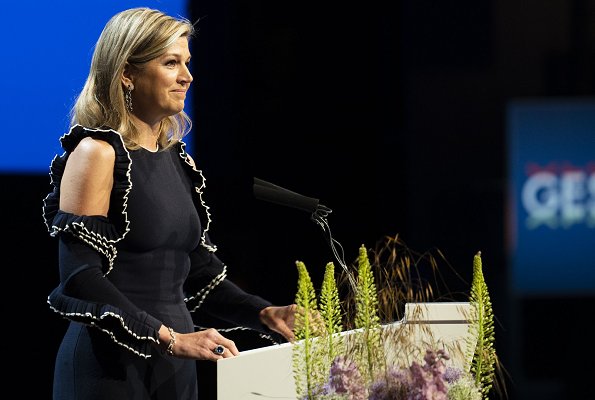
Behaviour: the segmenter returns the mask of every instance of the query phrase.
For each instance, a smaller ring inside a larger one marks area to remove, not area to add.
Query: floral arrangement
[[[415,359],[408,365],[397,365],[385,351],[387,343],[394,342],[404,352],[410,344],[406,340],[383,329],[381,321],[394,309],[399,293],[403,294],[399,300],[426,300],[433,293],[431,286],[414,279],[411,273],[411,252],[398,259],[393,247],[389,254],[390,263],[381,265],[382,251],[376,251],[373,270],[367,249],[361,245],[357,262],[357,275],[348,278],[355,286],[349,286],[348,301],[341,302],[333,263],[327,263],[319,297],[317,295],[307,269],[303,262],[297,260],[298,278],[296,301],[298,309],[294,331],[296,338],[292,351],[292,362],[297,400],[487,400],[494,386],[495,372],[498,361],[494,346],[493,317],[489,295],[482,272],[481,253],[475,255],[473,263],[473,276],[469,298],[471,309],[468,339],[464,351],[470,361],[463,369],[447,365],[451,355],[447,348],[429,347],[421,359]],[[399,238],[388,238],[388,242],[394,246]],[[345,334],[344,326],[352,329],[356,333]],[[398,287],[395,277],[406,287]],[[377,288],[377,277],[382,284]],[[420,349],[410,349],[413,354]],[[435,267],[435,259],[430,263]],[[344,275],[342,283],[347,282]]]

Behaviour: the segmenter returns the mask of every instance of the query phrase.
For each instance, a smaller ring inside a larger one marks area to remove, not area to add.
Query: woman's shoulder
[[[114,147],[109,143],[104,140],[91,137],[86,137],[81,139],[70,155],[66,164],[65,175],[75,176],[80,177],[82,181],[88,180],[95,181],[100,179],[104,181],[104,177],[113,175],[113,173],[116,156]]]
[[[88,136],[81,139],[75,148],[71,157],[75,157],[77,156],[91,161],[96,162],[100,165],[109,164],[113,165],[115,158],[115,149],[109,142],[103,139]]]
[[[93,130],[80,126],[74,126],[69,133],[71,137],[67,141],[65,135],[62,140],[65,150],[70,153],[66,165],[66,172],[70,171],[75,175],[82,175],[83,179],[94,178],[102,175],[111,174],[113,171],[116,158],[116,151],[114,144],[116,137],[112,134],[107,134],[102,131]]]

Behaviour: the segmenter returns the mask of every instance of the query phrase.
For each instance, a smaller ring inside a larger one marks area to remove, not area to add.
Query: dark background
[[[207,177],[207,200],[213,214],[212,236],[229,268],[232,281],[281,305],[293,302],[297,280],[295,260],[305,261],[314,282],[320,282],[325,263],[334,259],[322,232],[303,211],[255,200],[250,187],[254,176],[316,199],[333,210],[328,218],[334,238],[344,247],[346,262],[353,261],[361,244],[371,247],[385,236],[398,235],[414,250],[440,249],[462,277],[470,279],[474,254],[480,250],[496,319],[496,350],[510,374],[507,384],[510,399],[588,399],[593,368],[589,357],[592,334],[584,325],[592,318],[595,296],[513,298],[508,283],[505,206],[507,179],[506,106],[511,99],[595,96],[595,1],[579,0],[420,1],[374,2],[219,0],[190,2],[190,18],[198,21],[199,34],[193,43],[194,103],[193,155]],[[47,234],[41,216],[42,201],[49,189],[49,176],[0,176],[9,223],[4,235],[5,300],[4,343],[9,385],[50,398],[53,359],[66,324],[48,309],[45,298],[58,281],[55,243]],[[214,364],[199,362],[200,383],[208,398],[215,398]],[[252,337],[236,338],[246,348],[265,344]],[[18,136],[10,144],[18,151]]]

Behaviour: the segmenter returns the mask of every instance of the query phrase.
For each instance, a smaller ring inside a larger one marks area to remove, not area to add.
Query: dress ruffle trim
[[[83,301],[63,294],[61,285],[49,294],[47,301],[51,309],[67,319],[96,327],[105,332],[118,344],[140,356],[147,358],[151,357],[152,343],[158,343],[158,331],[139,319],[113,306]],[[126,338],[126,342],[116,339],[118,338]]]
[[[200,245],[204,247],[211,252],[215,252],[217,248],[208,238],[208,232],[210,228],[211,219],[211,215],[209,211],[209,207],[206,203],[203,198],[204,189],[206,185],[206,179],[200,170],[195,167],[190,157],[185,150],[186,145],[182,140],[177,144],[180,157],[182,158],[184,167],[193,183],[195,189],[194,196],[195,205],[199,213],[200,220],[203,224],[202,234],[200,240]]]
[[[107,271],[104,268],[104,274],[108,274],[112,270],[117,254],[117,249],[115,244],[122,237],[111,222],[106,218],[102,216],[80,216],[63,212],[59,210],[55,216],[52,226],[55,231],[54,236],[58,232],[66,232],[70,233],[84,242],[101,254],[107,259],[108,263]]]
[[[221,273],[220,273],[211,280],[207,286],[206,286],[197,293],[184,299],[186,305],[190,312],[195,312],[202,304],[209,293],[224,280],[227,276],[227,266],[224,265]]]
[[[218,327],[216,331],[223,332],[246,331],[252,332],[256,332],[260,338],[267,340],[276,345],[282,343],[277,340],[271,335],[260,332],[248,327],[240,326],[235,326],[237,327],[225,328]],[[210,327],[202,326],[194,324],[194,327],[199,330],[205,330],[210,329]]]
[[[51,236],[57,236],[59,232],[67,231],[89,244],[107,258],[111,269],[116,256],[115,243],[122,239],[128,233],[130,224],[126,211],[129,193],[132,185],[130,175],[131,159],[120,134],[112,129],[94,129],[86,128],[80,125],[74,125],[69,132],[60,138],[61,145],[65,151],[61,156],[54,157],[50,167],[50,174],[52,190],[44,199],[42,212],[45,224]],[[103,140],[111,144],[115,151],[114,182],[110,198],[109,219],[99,216],[79,216],[59,211],[60,186],[68,157],[82,139],[91,137]]]

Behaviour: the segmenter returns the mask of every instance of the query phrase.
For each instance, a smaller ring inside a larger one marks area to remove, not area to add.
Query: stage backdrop
[[[89,1],[69,0],[40,2],[7,1],[2,4],[2,12],[6,17],[0,27],[0,41],[5,44],[3,61],[0,65],[0,107],[3,123],[3,137],[5,144],[0,150],[0,174],[29,174],[48,173],[50,163],[54,155],[62,152],[59,143],[59,137],[68,131],[68,113],[87,76],[94,45],[103,27],[112,15],[126,8],[144,6],[158,9],[171,15],[188,17],[187,0],[147,0],[143,1],[121,0],[93,0]],[[186,109],[190,115],[191,97],[187,100]]]
[[[578,99],[534,99],[514,101],[508,107],[508,121],[510,196],[508,209],[509,217],[509,246],[513,289],[519,296],[584,296],[595,295],[595,98]]]

